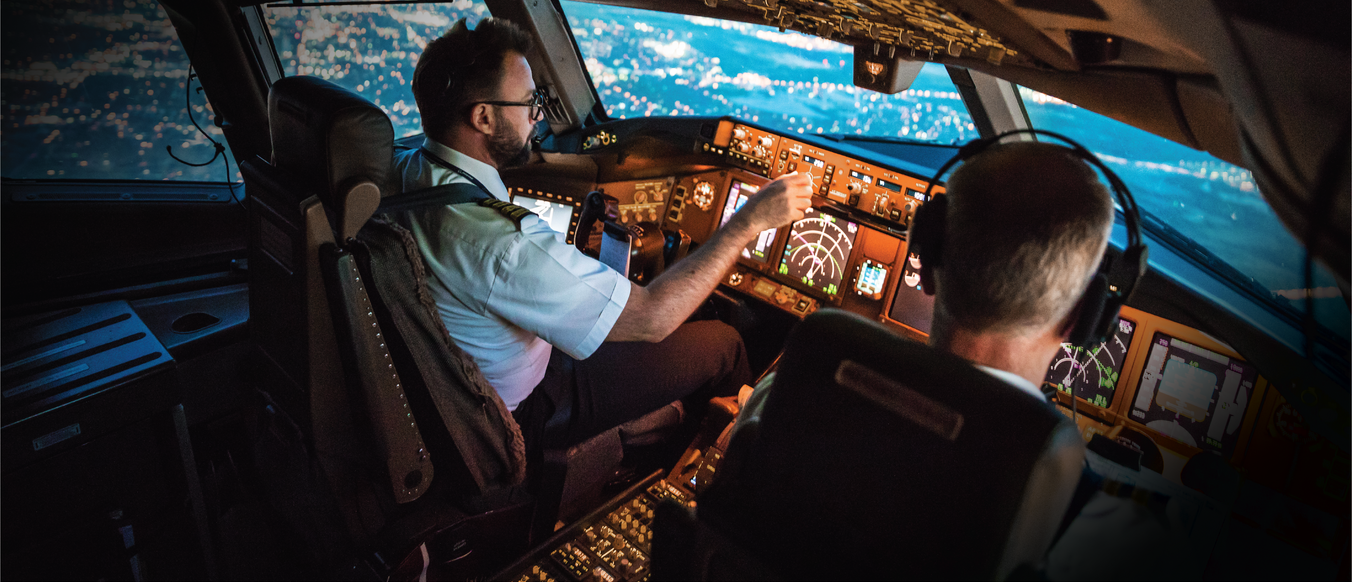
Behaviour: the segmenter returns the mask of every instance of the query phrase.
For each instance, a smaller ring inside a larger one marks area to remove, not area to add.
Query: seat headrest
[[[334,195],[363,180],[370,180],[380,188],[382,196],[397,193],[399,186],[393,171],[393,128],[387,115],[377,106],[355,93],[335,84],[316,77],[296,76],[281,79],[274,83],[269,98],[269,107],[274,165],[292,174],[317,191],[326,205],[334,203]]]

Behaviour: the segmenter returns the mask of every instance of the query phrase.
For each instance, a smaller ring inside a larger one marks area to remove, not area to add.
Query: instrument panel
[[[918,207],[926,203],[924,168],[905,170],[836,152],[822,139],[781,134],[726,118],[709,122],[690,133],[696,156],[673,160],[667,175],[654,171],[652,156],[644,178],[591,185],[618,199],[622,222],[657,222],[664,230],[684,232],[695,246],[704,243],[773,178],[800,171],[813,178],[813,208],[800,222],[756,234],[723,278],[721,288],[802,319],[822,307],[837,307],[880,321],[898,333],[924,341],[932,326],[934,298],[921,290],[918,256],[910,252],[903,234]],[[1177,480],[1186,460],[1200,453],[1219,456],[1237,467],[1265,467],[1286,462],[1292,449],[1314,443],[1295,411],[1255,368],[1222,342],[1177,322],[1125,306],[1116,336],[1090,350],[1064,346],[1047,366],[1044,384],[1068,416],[1076,419],[1087,442],[1096,433],[1133,448],[1147,435],[1164,454],[1164,478]]]
[[[760,233],[743,248],[736,264],[722,279],[722,288],[801,318],[825,306],[838,307],[881,322],[898,332],[922,340],[930,333],[935,301],[920,289],[918,257],[909,251],[904,232],[916,210],[927,201],[925,177],[827,149],[819,140],[807,141],[724,118],[693,139],[696,157],[674,163],[668,175],[593,185],[619,200],[620,222],[656,222],[664,230],[685,232],[693,247],[702,244],[770,180],[795,171],[811,175],[815,197],[812,210],[799,222]],[[1056,391],[1058,404],[1078,422],[1087,441],[1097,433],[1134,447],[1126,433],[1146,434],[1165,452],[1166,476],[1174,480],[1186,459],[1203,452],[1218,455],[1238,467],[1278,462],[1288,440],[1268,435],[1302,434],[1290,428],[1300,421],[1255,368],[1227,346],[1193,328],[1127,307],[1113,339],[1087,351],[1065,346],[1049,364],[1043,387]],[[534,190],[534,197],[560,201],[568,197]],[[1273,425],[1261,431],[1254,427],[1265,422]]]
[[[918,289],[918,260],[906,253],[902,234],[924,199],[927,182],[923,178],[741,122],[724,119],[696,147],[697,153],[720,160],[722,169],[633,180],[597,183],[594,189],[618,200],[616,222],[627,227],[642,222],[659,224],[662,230],[685,232],[693,247],[702,244],[765,184],[780,176],[797,171],[811,177],[815,203],[805,218],[789,226],[764,231],[746,245],[734,269],[725,275],[723,285],[801,318],[824,306],[838,306],[889,324],[897,331],[919,337],[928,333],[933,300]],[[512,193],[538,214],[551,211],[551,222],[571,242],[574,238],[583,192],[559,193],[544,177],[516,182]],[[569,205],[574,212],[565,221]]]

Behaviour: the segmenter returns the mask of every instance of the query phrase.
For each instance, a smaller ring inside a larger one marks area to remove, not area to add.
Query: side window
[[[198,83],[188,80],[190,64],[166,15],[155,0],[119,0],[115,2],[82,2],[74,0],[40,0],[0,2],[0,17],[4,23],[0,69],[0,122],[3,128],[0,171],[8,179],[180,180],[220,182],[230,180],[223,160],[198,168],[175,161],[166,148],[185,161],[202,164],[214,157],[215,147],[193,124],[185,97],[198,124],[217,142],[225,141],[205,94],[196,90]]]
[[[1270,292],[1273,296],[1302,302],[1307,293],[1315,298],[1317,319],[1340,336],[1349,337],[1349,313],[1331,272],[1316,263],[1314,288],[1307,291],[1304,284],[1305,249],[1282,224],[1258,190],[1250,172],[1215,157],[1038,92],[1020,86],[1020,93],[1032,127],[1061,133],[1076,140],[1093,152],[1127,184],[1141,209],[1179,232]]]
[[[458,0],[447,4],[394,4],[359,6],[290,6],[280,3],[265,4],[266,20],[279,58],[287,75],[305,75],[319,77],[355,91],[381,108],[391,119],[396,136],[401,137],[422,133],[421,122],[411,87],[415,67],[425,45],[444,34],[459,18],[467,18],[471,27],[491,14],[482,0]]]

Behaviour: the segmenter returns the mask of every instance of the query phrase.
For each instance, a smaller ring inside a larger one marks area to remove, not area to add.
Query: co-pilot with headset
[[[960,162],[947,184],[947,192],[921,208],[907,233],[910,252],[920,254],[922,287],[936,298],[930,345],[961,357],[1030,398],[1047,399],[1039,388],[1050,362],[1062,344],[1091,345],[1112,335],[1120,307],[1144,271],[1146,252],[1140,238],[1136,206],[1125,186],[1082,146],[1050,133],[1073,147],[1041,142],[1007,142],[1001,136],[971,142],[930,181],[937,182],[947,169]],[[1149,532],[1108,531],[1098,527],[1093,535],[1155,540],[1156,545],[1169,546],[1170,535],[1153,520],[1134,519],[1138,509],[1101,493],[1101,479],[1086,469],[1065,523],[1080,526],[1087,502],[1104,515],[1130,513],[1124,520],[1156,528]],[[1100,169],[1123,205],[1129,240],[1111,285],[1101,270],[1114,220],[1113,197],[1094,169]],[[1082,552],[1061,552],[1058,546],[1052,552],[1047,575],[1057,578],[1100,574],[1111,558]],[[745,402],[737,423],[760,415],[773,380],[767,376]],[[1080,545],[1085,527],[1063,528],[1060,543]],[[1137,559],[1137,567],[1150,567]],[[1072,557],[1057,561],[1058,554]]]

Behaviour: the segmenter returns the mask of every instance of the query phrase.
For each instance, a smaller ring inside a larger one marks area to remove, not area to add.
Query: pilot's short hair
[[[1113,200],[1090,165],[1063,146],[1031,141],[997,145],[968,160],[954,172],[948,184],[948,208],[941,264],[935,273],[938,290],[936,305],[949,324],[974,332],[1016,333],[1063,321],[1075,306],[1101,260],[1113,221]]]
[[[412,85],[425,133],[432,137],[440,136],[450,129],[458,116],[466,115],[469,104],[474,101],[503,99],[498,93],[503,73],[506,57],[513,53],[524,55],[530,51],[533,43],[531,37],[514,23],[503,19],[488,17],[471,30],[464,19],[457,22],[443,35],[427,44],[415,68]]]

